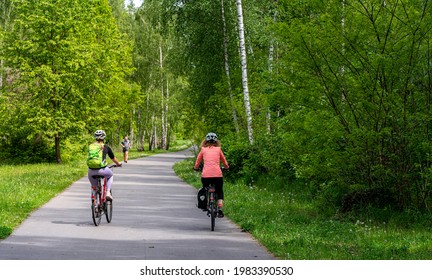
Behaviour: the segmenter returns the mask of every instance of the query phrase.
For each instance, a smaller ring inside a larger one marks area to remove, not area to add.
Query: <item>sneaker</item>
[[[222,210],[218,210],[218,214],[217,212],[218,216],[218,218],[223,218],[224,216],[223,211]]]
[[[107,191],[106,196],[106,197],[108,200],[112,200],[113,199],[110,191]]]

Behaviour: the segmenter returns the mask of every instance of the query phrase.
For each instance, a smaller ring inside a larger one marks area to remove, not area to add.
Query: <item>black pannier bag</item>
[[[201,209],[207,209],[207,197],[205,188],[202,187],[202,188],[198,190],[197,195],[197,207]]]

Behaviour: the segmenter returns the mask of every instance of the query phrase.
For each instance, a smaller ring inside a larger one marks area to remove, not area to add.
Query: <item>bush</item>
[[[39,139],[29,140],[23,137],[12,137],[1,142],[1,151],[2,151],[0,156],[3,162],[13,164],[40,163],[55,162],[55,151],[53,143],[49,141],[42,138]]]
[[[392,207],[396,204],[396,200],[393,193],[389,189],[383,188],[369,188],[367,189],[357,190],[347,193],[342,197],[341,206],[341,212],[344,213],[349,212],[353,210],[364,209],[369,207],[384,208],[388,207]]]
[[[226,178],[236,178],[244,176],[244,169],[251,155],[251,151],[249,146],[247,141],[242,141],[238,139],[230,138],[223,139],[222,146],[225,155],[230,167],[230,172],[226,174]]]

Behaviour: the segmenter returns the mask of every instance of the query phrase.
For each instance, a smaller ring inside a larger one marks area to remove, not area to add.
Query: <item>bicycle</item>
[[[218,207],[217,209],[217,197],[214,184],[210,184],[208,188],[206,189],[207,195],[207,214],[210,218],[211,224],[211,231],[214,231],[216,220]]]
[[[206,197],[207,205],[206,209],[203,209],[203,211],[207,211],[207,216],[210,217],[211,227],[211,231],[214,231],[216,222],[216,218],[219,218],[218,211],[218,207],[217,203],[218,199],[215,189],[215,185],[212,183],[205,189],[206,193]],[[226,171],[225,170],[222,166],[221,169],[222,171]],[[201,168],[197,170],[195,171],[200,171],[203,169]]]
[[[111,199],[107,199],[106,194],[107,193],[106,178],[103,176],[98,175],[94,175],[93,178],[97,179],[98,183],[95,189],[92,190],[91,201],[92,218],[95,226],[98,226],[100,223],[103,215],[105,214],[107,222],[110,223],[112,219],[113,204]],[[110,165],[109,168],[111,169],[117,166],[115,165]]]

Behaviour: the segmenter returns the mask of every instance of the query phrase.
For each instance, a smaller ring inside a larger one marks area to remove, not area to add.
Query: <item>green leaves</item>
[[[285,64],[292,68],[293,90],[290,94],[291,101],[304,107],[303,111],[296,111],[296,116],[291,113],[286,118],[296,117],[298,112],[312,119],[312,123],[324,123],[319,119],[322,113],[333,115],[338,121],[328,131],[324,125],[308,129],[304,124],[293,129],[292,134],[302,138],[309,129],[315,136],[304,137],[305,150],[297,157],[308,160],[296,164],[296,169],[313,171],[310,175],[326,180],[338,181],[343,185],[362,184],[366,187],[382,187],[391,189],[395,195],[404,198],[399,200],[400,206],[407,206],[415,201],[416,184],[424,184],[415,179],[420,170],[414,166],[414,162],[422,162],[423,170],[429,166],[428,161],[417,148],[417,143],[430,138],[428,130],[429,123],[424,121],[424,115],[430,115],[429,92],[424,85],[428,84],[429,55],[430,31],[424,25],[431,21],[429,6],[415,1],[384,2],[378,1],[328,1],[319,5],[307,5],[284,2],[286,14],[284,23],[276,25],[279,38],[292,48],[293,55],[284,58]],[[328,154],[315,164],[309,159]],[[328,166],[329,162],[334,168],[320,171],[319,166]],[[325,147],[318,143],[335,143]],[[317,143],[312,140],[317,137],[321,140]],[[293,157],[292,162],[300,162]],[[331,133],[337,131],[344,133]]]
[[[111,104],[110,100],[116,100],[125,93],[120,90],[124,88],[126,75],[131,72],[130,46],[121,37],[107,1],[97,1],[61,0],[55,1],[45,0],[37,1],[16,1],[16,18],[12,30],[6,34],[4,43],[7,47],[4,53],[7,65],[16,74],[8,87],[8,101],[12,115],[21,113],[23,127],[25,126],[30,138],[40,134],[50,137],[59,134],[66,138],[84,128],[83,122],[98,120],[97,124],[86,124],[91,127],[101,124],[103,120],[96,116],[106,114],[104,104]],[[14,109],[14,103],[19,100],[23,103],[19,111]]]

